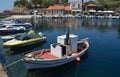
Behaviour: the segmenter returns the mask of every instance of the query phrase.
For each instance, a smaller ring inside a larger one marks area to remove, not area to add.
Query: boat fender
[[[72,55],[72,51],[69,51],[68,54],[68,56],[71,56]]]
[[[80,58],[78,56],[76,59],[76,62],[80,62]]]

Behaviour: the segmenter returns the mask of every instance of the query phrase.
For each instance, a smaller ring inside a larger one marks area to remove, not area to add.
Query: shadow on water
[[[2,51],[3,47],[2,45],[3,43],[3,42],[0,37],[0,63],[3,63],[1,64],[5,63],[5,58],[3,54],[3,49]]]
[[[75,61],[65,64],[61,66],[49,68],[41,69],[36,69],[28,70],[27,75],[27,77],[76,77],[80,64],[81,63],[88,58],[88,54],[86,51],[85,56],[84,54],[81,58],[81,62],[79,63],[78,63]]]
[[[44,46],[42,45],[46,43],[46,41],[43,42],[37,43],[27,46],[22,46],[14,47],[10,47],[10,51],[9,49],[6,53],[6,55],[10,56],[20,54],[20,53],[25,54],[30,52],[34,49],[39,48],[42,46]]]

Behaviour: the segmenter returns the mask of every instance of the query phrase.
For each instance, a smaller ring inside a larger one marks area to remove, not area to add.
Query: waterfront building
[[[39,8],[38,12],[40,13],[38,14],[47,15],[59,15],[72,14],[77,14],[82,12],[82,0],[75,0],[77,1],[73,1],[69,3],[66,5],[61,4],[57,4],[52,6],[50,6],[47,8]]]
[[[47,8],[38,9],[38,13],[42,15],[58,15],[71,14],[71,11],[70,6],[62,5],[53,5],[55,6],[50,6]]]
[[[97,5],[95,4],[88,4],[86,7],[86,11],[91,12],[96,12],[97,8]]]
[[[82,13],[80,12],[82,12],[82,1],[80,0],[76,0],[71,2],[70,1],[70,6],[72,14]]]
[[[60,5],[55,5],[53,6],[49,6],[48,9],[49,11],[47,12],[51,15],[58,15],[56,14],[63,15],[64,13],[64,7],[66,6]]]

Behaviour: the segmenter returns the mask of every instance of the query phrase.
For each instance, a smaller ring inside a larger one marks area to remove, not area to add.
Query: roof
[[[63,9],[67,10],[71,10],[70,7],[71,6],[65,6],[65,8]]]
[[[53,10],[56,9],[64,9],[64,6],[62,5],[56,5],[52,6],[50,6],[47,8]]]
[[[59,9],[70,10],[70,6],[59,5],[55,5],[53,6],[49,6],[48,9],[52,10]]]
[[[86,6],[98,6],[95,4],[89,4]]]
[[[3,11],[5,12],[10,12],[12,11],[7,9],[5,10]]]

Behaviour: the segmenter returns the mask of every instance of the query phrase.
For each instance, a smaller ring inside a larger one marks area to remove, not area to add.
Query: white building
[[[81,13],[82,9],[82,0],[73,0],[75,1],[71,1],[70,4],[71,12],[74,14]]]

